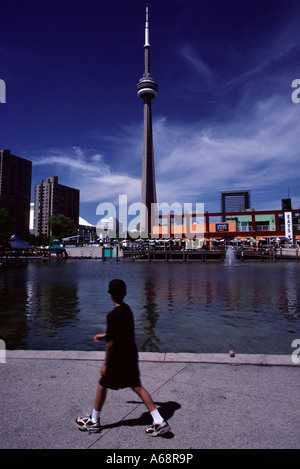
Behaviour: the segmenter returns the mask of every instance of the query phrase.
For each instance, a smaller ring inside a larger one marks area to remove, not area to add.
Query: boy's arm
[[[107,365],[109,358],[110,357],[114,342],[112,341],[114,340],[110,340],[108,343],[107,341],[106,348],[105,360],[104,364]]]
[[[111,353],[113,346],[113,340],[110,340],[106,345],[106,350],[104,363],[101,368],[100,372],[103,378],[105,376],[107,363],[111,354]]]
[[[106,333],[104,334],[96,334],[93,339],[95,343],[96,342],[99,342],[104,339],[106,338]]]

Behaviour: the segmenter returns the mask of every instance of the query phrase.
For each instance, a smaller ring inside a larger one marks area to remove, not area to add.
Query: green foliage
[[[76,235],[76,227],[74,223],[71,219],[67,217],[62,214],[51,215],[49,222],[52,232],[52,236],[61,240],[62,238],[71,236]]]
[[[33,234],[29,233],[22,233],[21,236],[21,238],[31,246],[36,247],[48,246],[50,242],[50,237],[46,236],[48,235],[43,234],[36,236]]]

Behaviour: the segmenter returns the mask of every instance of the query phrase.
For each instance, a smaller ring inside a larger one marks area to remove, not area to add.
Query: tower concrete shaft
[[[151,227],[151,214],[154,215],[157,201],[156,192],[155,172],[154,161],[153,141],[152,118],[152,110],[151,103],[157,94],[158,87],[150,73],[150,52],[149,33],[148,10],[148,5],[146,5],[145,43],[144,48],[145,66],[144,73],[137,86],[137,94],[144,102],[143,150],[142,177],[141,200],[142,204],[141,209],[141,222],[140,229],[141,233],[150,231]]]

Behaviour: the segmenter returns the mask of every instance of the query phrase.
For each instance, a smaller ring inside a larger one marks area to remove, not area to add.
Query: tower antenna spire
[[[150,47],[149,36],[149,23],[148,6],[148,1],[146,4],[146,14],[145,31],[145,43],[144,47]]]

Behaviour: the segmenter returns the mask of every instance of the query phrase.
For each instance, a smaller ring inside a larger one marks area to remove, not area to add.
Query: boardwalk
[[[207,249],[193,250],[180,250],[164,249],[160,250],[154,249],[141,249],[133,246],[133,247],[123,250],[123,258],[126,260],[130,260],[134,261],[138,260],[149,261],[200,261],[204,262],[209,261],[225,261],[226,257],[226,249],[206,250]],[[238,261],[254,260],[265,261],[288,260],[299,260],[300,258],[299,249],[293,248],[278,248],[276,251],[263,249],[254,249],[249,248],[234,250],[235,258]]]

